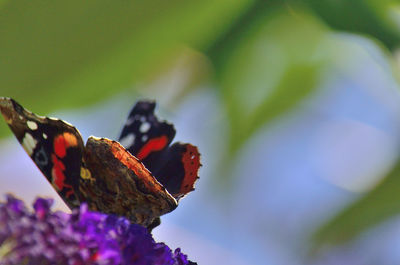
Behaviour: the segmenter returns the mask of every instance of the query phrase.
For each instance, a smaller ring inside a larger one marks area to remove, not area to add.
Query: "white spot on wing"
[[[121,145],[125,147],[126,148],[130,148],[134,143],[135,139],[135,135],[132,133],[130,134],[129,134],[124,137],[119,141]]]
[[[31,120],[27,121],[27,127],[28,125],[29,129],[34,130],[36,130],[38,127],[37,123],[33,121],[29,121]]]
[[[150,128],[150,124],[149,122],[146,122],[142,123],[139,129],[141,133],[146,133]]]
[[[147,135],[143,135],[141,139],[143,143],[144,142],[147,141],[148,137]]]
[[[37,140],[33,138],[31,134],[27,133],[26,132],[22,141],[22,145],[26,151],[31,157],[32,154],[34,149],[35,149],[37,142]]]
[[[44,139],[47,139],[48,136],[44,133],[42,135]]]

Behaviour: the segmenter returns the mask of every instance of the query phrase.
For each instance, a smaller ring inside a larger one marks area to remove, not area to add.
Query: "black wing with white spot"
[[[151,171],[160,183],[177,199],[179,199],[186,194],[194,189],[194,184],[198,177],[198,170],[200,166],[200,155],[196,147],[190,144],[174,143],[171,147],[170,145],[176,133],[173,125],[165,121],[161,121],[154,115],[155,106],[155,102],[147,101],[139,101],[133,108],[123,129],[119,141],[128,151],[142,161],[145,166]]]
[[[0,98],[0,110],[3,116],[16,137],[31,158],[69,207],[74,207],[79,205],[79,184],[82,161],[83,147],[83,142],[80,134],[75,127],[61,120],[45,117],[38,116],[25,109],[15,101],[9,98]]]
[[[152,169],[154,163],[156,163],[162,153],[172,141],[176,133],[173,125],[165,121],[159,121],[157,117],[154,114],[155,106],[155,102],[149,101],[138,101],[131,111],[119,138],[119,142],[132,154],[142,161],[148,169]]]

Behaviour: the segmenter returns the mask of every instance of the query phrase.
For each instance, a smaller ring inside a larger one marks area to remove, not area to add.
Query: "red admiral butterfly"
[[[200,155],[196,147],[190,144],[176,143],[170,145],[175,135],[175,130],[172,124],[165,121],[159,121],[154,114],[155,102],[141,101],[136,103],[129,115],[118,142],[104,138],[89,137],[85,146],[79,132],[76,128],[64,121],[52,118],[38,116],[25,109],[11,98],[0,98],[0,111],[11,129],[28,154],[69,207],[77,207],[82,202],[86,202],[90,209],[110,214],[125,216],[135,223],[152,228],[159,224],[159,216],[172,211],[176,208],[180,199],[189,192],[194,190],[194,184],[198,177],[198,170],[200,166]]]

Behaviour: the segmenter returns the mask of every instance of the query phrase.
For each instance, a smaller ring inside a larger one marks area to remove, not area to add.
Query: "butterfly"
[[[173,125],[165,121],[159,120],[154,113],[157,103],[150,101],[138,101],[131,111],[119,137],[119,142],[105,138],[90,136],[85,145],[78,130],[72,125],[60,119],[39,116],[27,110],[11,98],[0,97],[0,110],[5,120],[24,149],[67,205],[71,208],[79,207],[81,203],[86,202],[91,210],[127,217],[133,223],[137,223],[152,229],[160,223],[160,216],[174,210],[178,205],[179,200],[188,193],[194,190],[194,185],[198,178],[198,171],[201,165],[200,160],[200,155],[196,146],[186,143],[175,142],[171,144],[176,132]]]

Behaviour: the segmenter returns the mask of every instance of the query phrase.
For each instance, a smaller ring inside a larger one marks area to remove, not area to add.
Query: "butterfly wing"
[[[174,198],[178,200],[190,192],[194,190],[194,185],[198,178],[198,171],[201,165],[200,160],[200,155],[196,146],[190,144],[180,143],[174,143],[174,144],[164,150],[153,172],[159,182],[171,193]]]
[[[170,146],[176,132],[172,124],[165,121],[161,121],[154,115],[155,106],[155,102],[149,101],[139,101],[133,108],[129,115],[120,137],[120,143],[132,154],[142,161],[145,166],[150,170],[161,184],[173,195],[175,199],[179,199],[186,194],[194,189],[194,184],[198,177],[198,170],[200,166],[200,154],[195,146],[188,144],[176,143]]]
[[[81,135],[75,127],[61,120],[45,117],[38,116],[25,109],[12,99],[11,98],[0,98],[0,110],[7,123],[20,143],[47,179],[70,208],[79,206],[79,182],[81,173],[83,149],[83,143]]]
[[[90,209],[100,211],[105,213],[114,214],[125,216],[132,222],[151,228],[157,225],[160,216],[173,210],[177,207],[177,202],[153,176],[140,161],[129,152],[118,142],[103,138],[90,137],[86,144],[84,156],[86,165],[90,170],[93,182],[87,181],[82,181],[81,186],[81,192],[85,194]]]

